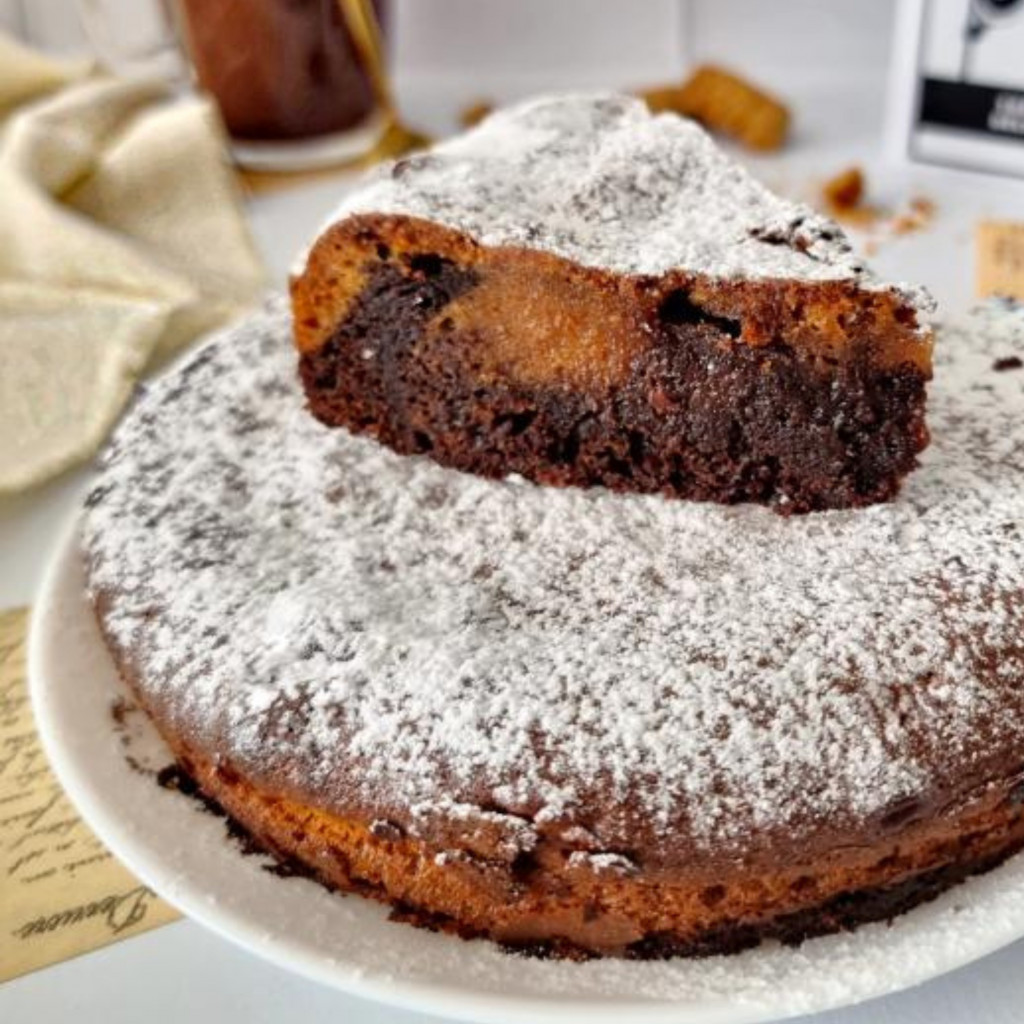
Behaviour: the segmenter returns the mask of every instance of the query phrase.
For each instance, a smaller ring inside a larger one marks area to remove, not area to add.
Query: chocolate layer
[[[431,253],[393,255],[382,245],[375,259],[362,266],[363,285],[322,346],[302,352],[300,367],[312,412],[324,422],[371,435],[403,454],[426,454],[445,465],[491,477],[516,473],[541,483],[651,492],[704,501],[770,503],[785,513],[866,505],[892,497],[928,439],[924,423],[925,373],[914,363],[878,366],[866,344],[835,355],[778,340],[755,346],[743,341],[744,321],[710,311],[683,288],[667,289],[657,280],[637,280],[631,334],[616,322],[613,329],[627,336],[623,370],[612,380],[566,380],[566,373],[538,374],[506,340],[498,366],[485,320],[445,312],[473,308],[474,290],[487,287],[486,271]],[[515,321],[495,329],[514,336]],[[515,319],[518,307],[510,304],[504,315]]]

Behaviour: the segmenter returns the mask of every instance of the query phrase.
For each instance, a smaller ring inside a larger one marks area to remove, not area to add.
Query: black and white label
[[[1010,90],[926,77],[922,83],[919,123],[1018,138],[1024,138],[1024,91]]]
[[[910,152],[919,159],[1024,174],[1024,0],[924,0],[921,7],[917,59],[916,100],[910,138]]]

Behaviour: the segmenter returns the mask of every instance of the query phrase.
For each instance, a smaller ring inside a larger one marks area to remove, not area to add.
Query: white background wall
[[[484,86],[523,77],[543,77],[555,84],[593,86],[631,84],[679,74],[684,55],[687,14],[686,0],[555,0],[396,0],[395,11],[394,58],[400,73],[409,77],[450,78]]]
[[[396,58],[402,73],[459,76],[485,84],[530,70],[583,85],[598,84],[595,78],[617,86],[679,75],[687,57],[729,62],[757,79],[768,80],[781,69],[790,81],[797,69],[811,80],[828,76],[885,76],[896,3],[890,0],[622,0],[397,0]]]
[[[15,33],[20,34],[22,30],[21,7],[15,0],[0,0],[0,29]]]
[[[457,77],[486,91],[491,83],[505,83],[527,73],[548,78],[552,85],[632,84],[677,75],[687,54],[729,62],[766,81],[781,66],[791,78],[796,67],[807,76],[885,74],[894,0],[611,0],[393,0],[395,62],[404,76]],[[77,17],[78,0],[0,0],[0,25],[9,28],[20,25],[30,38],[58,51],[80,50],[85,43]],[[157,0],[106,0],[129,9]]]
[[[807,76],[808,80],[831,76],[862,77],[887,73],[891,38],[897,4],[894,0],[710,0],[694,0],[695,57],[736,61],[754,79],[770,77],[781,70],[789,80],[799,73]]]
[[[853,112],[864,123],[848,126],[853,131],[870,124],[877,135],[882,116],[896,0],[462,0],[391,0],[390,36],[399,105],[411,123],[440,135],[455,127],[458,110],[479,99],[504,102],[545,89],[635,87],[681,78],[694,60],[715,60],[732,66],[788,99],[799,100],[801,114],[796,132],[820,138],[832,114],[830,97],[838,88],[859,97]],[[88,49],[78,15],[79,0],[0,0],[0,25],[20,7],[22,30],[30,40],[61,53]],[[124,9],[128,21],[137,20],[158,0],[93,0]]]

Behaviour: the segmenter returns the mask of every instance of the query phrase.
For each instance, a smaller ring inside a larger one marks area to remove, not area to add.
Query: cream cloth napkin
[[[217,117],[206,100],[174,100],[162,84],[91,75],[87,65],[52,61],[0,36],[0,320],[0,493],[28,488],[93,455],[129,399],[140,375],[160,365],[200,334],[235,317],[258,300],[267,285],[265,271],[248,230]]]

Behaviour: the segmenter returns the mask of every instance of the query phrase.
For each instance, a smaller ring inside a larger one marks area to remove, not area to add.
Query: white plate
[[[85,819],[116,855],[145,882],[189,916],[254,953],[315,980],[363,996],[430,1013],[486,1022],[689,1022],[695,1024],[754,1022],[834,1008],[912,986],[983,956],[1024,935],[1024,856],[888,924],[869,925],[851,934],[822,938],[794,950],[772,945],[734,957],[656,962],[596,961],[579,965],[507,955],[488,942],[468,942],[388,921],[385,908],[363,898],[331,894],[307,879],[277,877],[265,870],[266,860],[245,854],[227,837],[223,821],[200,810],[195,800],[162,789],[125,762],[124,729],[113,720],[112,703],[124,692],[84,597],[76,529],[70,529],[55,555],[35,607],[29,646],[30,685],[40,731],[54,770]],[[142,714],[132,716],[131,753],[164,764],[171,758]]]

